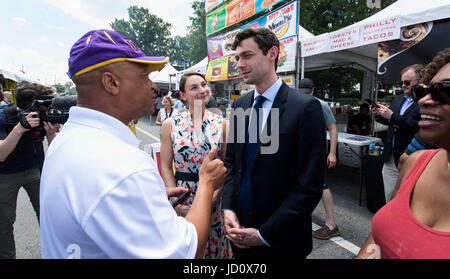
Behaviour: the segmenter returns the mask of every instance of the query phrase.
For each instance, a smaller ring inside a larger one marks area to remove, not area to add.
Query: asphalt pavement
[[[359,170],[349,168],[342,166],[338,166],[329,170],[328,177],[329,185],[334,197],[335,213],[335,220],[340,230],[341,235],[327,240],[321,240],[313,238],[313,250],[307,259],[348,259],[354,256],[364,242],[370,232],[371,221],[373,214],[369,212],[364,203],[360,207],[359,202]],[[22,188],[19,193],[17,208],[17,217],[14,227],[15,231],[16,249],[16,254],[18,259],[37,259],[41,258],[40,249],[39,228],[36,216],[26,193]],[[140,149],[146,144],[155,143],[159,141],[159,127],[154,124],[155,116],[147,116],[140,120],[137,126],[137,137],[141,140]],[[325,213],[321,201],[314,211],[312,216],[313,228],[317,228],[323,225],[325,218]]]

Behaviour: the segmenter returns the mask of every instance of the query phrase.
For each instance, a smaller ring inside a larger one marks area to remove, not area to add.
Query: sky
[[[0,61],[0,68],[14,73],[24,70],[27,77],[49,85],[56,83],[64,83],[70,80],[67,74],[68,59],[71,46],[88,31],[95,29],[111,29],[109,24],[116,19],[128,19],[127,7],[134,5],[147,8],[153,14],[172,24],[171,36],[179,35],[183,36],[187,34],[187,27],[190,23],[189,18],[193,13],[191,6],[192,0],[172,0],[168,1],[154,0],[0,0]]]

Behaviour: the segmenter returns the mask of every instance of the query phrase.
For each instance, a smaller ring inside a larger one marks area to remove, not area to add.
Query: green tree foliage
[[[194,11],[193,15],[189,17],[191,24],[188,28],[187,40],[189,47],[186,52],[186,57],[195,64],[200,61],[207,56],[207,51],[206,28],[206,22],[205,18],[206,16],[205,5],[205,1],[201,0],[196,0],[192,3],[192,7]]]
[[[57,93],[64,93],[65,91],[65,86],[63,84],[57,83],[58,84],[54,84],[53,86],[56,90]]]
[[[66,93],[70,95],[77,95],[76,87],[75,86],[73,82],[69,81],[67,81],[64,86],[65,92]]]
[[[187,38],[188,37],[175,36],[175,38],[171,39],[169,42],[169,46],[168,55],[170,59],[172,65],[179,70],[184,69],[188,67],[192,64],[189,59],[188,59],[186,54],[188,49],[190,48],[189,46],[189,42]]]
[[[141,48],[141,49],[146,55],[155,56],[169,56],[172,40],[170,30],[172,26],[171,24],[166,22],[158,16],[150,13],[148,9],[142,7],[132,6],[128,8],[129,20],[121,19],[115,19],[110,25],[112,29],[124,35],[130,39]]]
[[[300,25],[317,36],[323,33],[330,32],[343,28],[366,18],[376,12],[376,10],[368,8],[366,0],[317,0],[313,1],[301,1],[300,6]],[[395,0],[384,0],[382,2],[383,8],[397,1]]]

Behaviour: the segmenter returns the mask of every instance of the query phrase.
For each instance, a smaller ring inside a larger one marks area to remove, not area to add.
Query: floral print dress
[[[222,146],[222,116],[213,113],[207,110],[204,113],[202,123],[202,133],[198,136],[194,131],[194,126],[190,112],[187,110],[183,110],[171,118],[172,125],[171,134],[171,138],[173,143],[174,161],[175,169],[177,172],[198,174],[199,170],[204,159],[213,146],[217,146],[218,156],[220,156],[220,149]],[[218,259],[224,259],[232,258],[232,254],[231,245],[225,235],[225,229],[221,212],[221,201],[212,208],[211,227],[203,258]],[[185,187],[191,190],[193,194],[188,200],[188,205],[192,204],[197,188],[197,182],[177,180],[177,187]]]

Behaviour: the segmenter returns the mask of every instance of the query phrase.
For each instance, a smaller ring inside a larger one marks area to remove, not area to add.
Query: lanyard
[[[173,111],[173,108],[171,108],[170,115],[169,113],[168,115],[166,110],[164,110],[166,115],[166,118],[169,118],[171,115]]]

